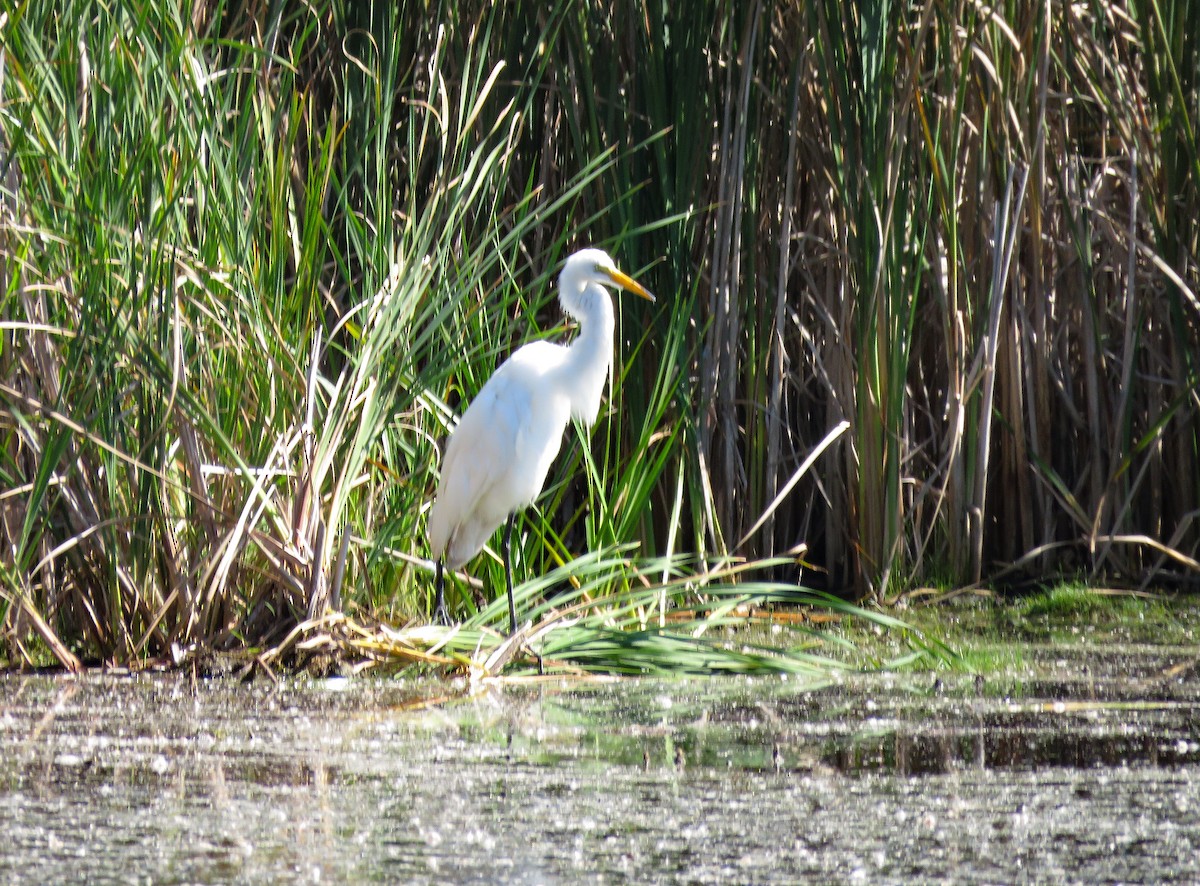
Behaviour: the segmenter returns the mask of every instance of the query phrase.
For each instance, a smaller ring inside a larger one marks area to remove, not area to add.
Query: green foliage
[[[1119,643],[1186,644],[1189,640],[1187,605],[1175,606],[1166,598],[1092,587],[1078,582],[1065,582],[1051,586],[1016,602],[1010,617],[1018,636],[1042,638],[1047,637],[1068,642],[1083,637],[1106,636]]]
[[[1027,617],[1049,616],[1066,617],[1072,619],[1090,615],[1105,607],[1104,600],[1085,586],[1070,584],[1063,584],[1049,589],[1024,601],[1021,607],[1021,613]]]
[[[808,625],[779,625],[765,608],[780,603],[820,608],[829,616],[906,634],[908,645],[902,656],[869,664],[895,667],[942,662],[953,657],[943,644],[926,640],[893,617],[860,609],[842,600],[755,577],[772,562],[705,571],[682,559],[632,559],[612,549],[589,553],[516,587],[515,595],[524,625],[509,637],[506,599],[501,595],[457,626],[422,625],[374,632],[333,615],[318,627],[319,640],[310,649],[337,643],[352,659],[366,654],[372,663],[396,666],[432,664],[463,670],[473,682],[493,678],[504,672],[513,676],[593,673],[630,675],[739,674],[793,674],[815,679],[851,666],[845,661],[856,647],[844,638]]]
[[[511,344],[505,330],[542,298],[546,269],[526,296],[519,287],[525,238],[569,207],[612,164],[612,153],[600,153],[553,193],[511,182],[537,82],[537,60],[510,72],[491,26],[443,31],[432,23],[405,45],[356,34],[351,48],[323,30],[350,12],[335,6],[290,10],[262,30],[216,6],[203,30],[168,2],[140,10],[29,3],[6,21],[5,154],[10,183],[6,237],[6,403],[11,416],[2,469],[18,503],[6,527],[13,552],[3,612],[19,648],[36,613],[48,614],[39,632],[72,663],[61,636],[84,655],[123,660],[203,643],[265,643],[333,600],[369,600],[368,588],[415,614],[426,584],[410,558],[421,550],[423,506],[431,493],[434,450],[449,424],[448,394],[471,395]],[[396,34],[404,30],[403,10],[376,11],[369,24]],[[301,76],[341,47],[333,77]],[[562,253],[569,226],[547,243],[538,263]]]
[[[1049,5],[766,3],[353,3],[259,4],[26,0],[0,11],[0,495],[0,619],[8,661],[138,660],[206,645],[269,644],[331,603],[397,620],[424,616],[430,591],[423,522],[452,417],[514,348],[536,336],[565,336],[551,283],[560,260],[582,244],[601,244],[660,297],[657,306],[618,307],[617,358],[606,410],[591,435],[570,433],[542,500],[520,520],[517,560],[531,610],[547,615],[541,577],[615,545],[636,547],[589,592],[616,601],[664,585],[680,606],[699,600],[686,575],[773,557],[771,581],[883,595],[934,575],[951,586],[986,579],[998,566],[1142,582],[1195,577],[1200,543],[1197,226],[1197,36],[1192,5],[1138,2]],[[459,615],[482,615],[502,585],[500,563],[485,554],[450,591]]]

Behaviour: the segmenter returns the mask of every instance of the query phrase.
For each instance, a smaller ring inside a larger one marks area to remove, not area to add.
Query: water
[[[246,684],[175,676],[0,677],[0,882],[262,882],[512,883],[1077,882],[1195,882],[1200,880],[1200,680],[1187,654],[1135,648],[1115,654],[1049,652],[1025,671],[981,683],[971,676],[865,675],[819,685],[775,678],[591,683],[553,681],[494,689],[435,706],[428,702],[463,691],[447,684],[365,679]]]

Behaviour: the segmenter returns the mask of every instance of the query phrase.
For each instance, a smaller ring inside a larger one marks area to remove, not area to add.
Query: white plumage
[[[614,315],[611,297],[603,285],[622,287],[652,301],[654,297],[635,281],[617,269],[611,257],[599,249],[583,249],[568,258],[559,277],[559,298],[565,312],[579,322],[579,333],[568,346],[539,341],[523,346],[498,368],[463,415],[446,446],[437,494],[429,514],[428,533],[432,557],[438,561],[436,614],[445,619],[442,564],[456,570],[474,556],[506,518],[536,500],[560,446],[567,422],[572,416],[589,426],[595,421],[613,357]],[[506,532],[505,566],[512,628],[516,626]]]

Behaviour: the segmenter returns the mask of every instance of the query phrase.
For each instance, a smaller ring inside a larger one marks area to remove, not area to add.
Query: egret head
[[[592,248],[577,251],[567,259],[560,276],[560,289],[565,293],[569,291],[578,291],[593,283],[624,289],[650,301],[655,301],[655,297],[639,283],[618,269],[612,258],[603,250]]]

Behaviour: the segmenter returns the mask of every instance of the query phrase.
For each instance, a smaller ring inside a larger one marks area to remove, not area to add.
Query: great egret
[[[615,324],[612,300],[604,286],[621,287],[653,302],[655,296],[617,268],[611,256],[599,249],[583,249],[568,258],[558,279],[559,299],[564,311],[579,323],[579,333],[568,346],[538,340],[522,346],[498,368],[463,415],[446,446],[436,498],[429,513],[428,534],[432,557],[437,561],[435,616],[446,623],[443,568],[459,569],[479,551],[501,523],[507,520],[503,546],[511,631],[517,628],[513,591],[510,546],[514,512],[531,504],[541,491],[550,466],[558,451],[569,417],[591,426],[598,414],[602,392],[611,367]]]

